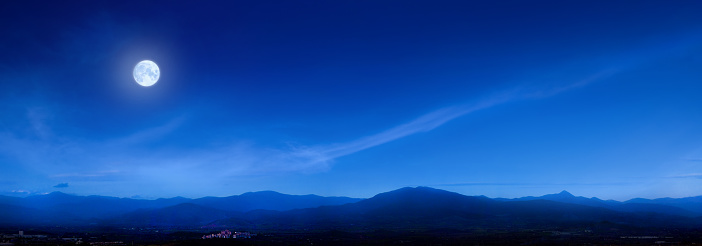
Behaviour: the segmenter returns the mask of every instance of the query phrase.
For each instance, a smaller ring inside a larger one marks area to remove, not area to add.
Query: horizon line
[[[138,200],[149,200],[153,201],[161,199],[171,199],[182,198],[191,200],[195,200],[205,198],[224,198],[228,197],[241,196],[245,194],[251,193],[274,192],[282,195],[297,196],[315,196],[329,198],[344,198],[359,199],[363,200],[372,198],[380,194],[392,192],[408,188],[429,188],[458,194],[470,197],[486,197],[490,199],[507,199],[511,200],[516,199],[532,197],[536,198],[548,195],[554,195],[566,192],[575,197],[580,197],[588,199],[592,199],[594,198],[606,201],[611,201],[624,202],[636,199],[645,199],[649,200],[664,199],[680,199],[698,197],[702,197],[702,195],[697,195],[681,197],[669,197],[671,196],[653,198],[635,197],[625,200],[607,199],[603,199],[596,196],[588,197],[575,195],[565,189],[559,192],[539,195],[525,195],[517,197],[492,197],[485,195],[470,195],[459,192],[442,189],[424,185],[418,186],[407,186],[378,193],[368,198],[343,196],[338,195],[326,196],[314,194],[291,194],[283,193],[278,191],[270,190],[249,191],[239,194],[219,196],[183,197],[185,196],[148,198],[137,195],[126,197],[92,194],[88,195],[82,195],[74,193],[69,193],[61,191],[56,191],[30,194],[23,196],[17,196],[5,194],[0,194],[0,196],[10,197],[22,199],[30,197],[43,196],[58,193],[78,197],[89,197],[94,196]],[[436,186],[474,186],[491,185],[512,185],[505,183],[463,183],[459,184],[453,184],[433,185]]]

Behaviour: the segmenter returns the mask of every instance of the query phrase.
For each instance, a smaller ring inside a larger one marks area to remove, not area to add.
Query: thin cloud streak
[[[684,174],[672,176],[669,177],[671,178],[689,178],[702,179],[702,173],[690,173],[688,174]]]
[[[405,137],[411,135],[422,132],[428,132],[456,118],[478,110],[488,108],[506,101],[498,98],[485,101],[475,105],[469,106],[460,106],[445,108],[426,114],[407,123],[395,127],[374,135],[365,137],[354,141],[321,149],[319,152],[329,159],[332,159],[351,154]]]
[[[452,120],[479,110],[490,108],[498,105],[519,100],[549,97],[577,88],[579,88],[600,80],[604,79],[615,74],[615,70],[605,70],[589,77],[567,85],[547,90],[538,90],[527,92],[521,92],[517,90],[508,91],[489,98],[474,104],[467,104],[444,108],[429,113],[421,116],[407,123],[392,128],[374,135],[361,138],[357,140],[341,144],[335,144],[309,149],[305,149],[306,152],[317,152],[315,162],[322,163],[344,156],[349,155],[370,148],[421,132],[427,132],[439,127]]]

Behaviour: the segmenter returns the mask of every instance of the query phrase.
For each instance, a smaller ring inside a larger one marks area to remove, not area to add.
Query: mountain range
[[[527,228],[574,225],[591,227],[602,223],[615,225],[654,228],[699,228],[702,224],[702,197],[647,199],[638,198],[622,202],[575,196],[565,191],[539,197],[526,197],[511,199],[469,196],[447,191],[425,187],[409,187],[379,194],[367,199],[340,197],[324,197],[313,195],[287,195],[271,191],[251,192],[236,196],[192,199],[178,197],[165,199],[147,200],[98,196],[76,196],[58,192],[23,198],[0,196],[0,225],[9,226],[32,225],[95,226],[161,227],[222,227],[252,230],[371,230],[386,229],[454,229],[487,228]]]
[[[27,224],[68,224],[73,225],[96,224],[107,219],[114,220],[119,217],[127,217],[142,213],[160,214],[162,210],[174,210],[191,208],[196,205],[203,208],[199,210],[219,210],[229,212],[245,212],[258,209],[279,211],[328,205],[338,205],[360,201],[362,199],[343,197],[325,197],[314,195],[288,195],[270,191],[261,191],[226,197],[206,197],[195,199],[190,199],[181,197],[167,198],[161,198],[154,200],[109,197],[105,196],[78,196],[57,192],[44,195],[37,195],[24,198],[5,196],[0,196],[0,214],[0,225]],[[178,212],[174,214],[183,214]]]

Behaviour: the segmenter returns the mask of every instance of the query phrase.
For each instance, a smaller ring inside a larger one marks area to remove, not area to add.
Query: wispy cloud
[[[381,132],[377,134],[361,138],[357,140],[345,143],[319,147],[316,150],[323,159],[332,159],[347,155],[386,143],[421,132],[428,132],[456,118],[478,110],[483,109],[508,101],[508,98],[503,98],[499,97],[497,98],[489,99],[473,105],[462,105],[440,109],[421,116],[408,122]]]
[[[37,195],[44,195],[49,193],[47,192],[40,192],[32,190],[31,190],[17,189],[19,190],[0,191],[0,195],[15,197],[25,197]]]
[[[125,146],[137,144],[160,139],[172,133],[180,127],[185,121],[187,117],[183,115],[175,118],[165,123],[165,124],[139,131],[127,136],[110,141],[111,145],[121,146]]]
[[[135,163],[141,163],[137,160],[144,157],[141,144],[147,143],[165,138],[176,131],[186,119],[183,115],[161,125],[135,132],[124,137],[118,137],[114,139],[87,139],[83,136],[70,135],[70,132],[63,132],[53,131],[50,126],[55,125],[51,117],[38,116],[37,112],[25,115],[28,119],[38,125],[44,134],[39,138],[35,138],[35,132],[28,135],[32,137],[10,131],[0,132],[0,156],[17,163],[24,169],[31,172],[35,175],[44,175],[49,178],[54,179],[67,178],[84,180],[101,178],[108,179],[113,179],[120,176],[125,176],[125,171],[120,169],[133,169]],[[37,127],[31,127],[30,132]]]
[[[59,183],[59,184],[52,186],[55,188],[65,188],[69,187],[69,184],[67,183]]]
[[[502,104],[522,100],[548,97],[590,84],[615,74],[615,70],[606,70],[583,79],[565,85],[547,89],[533,90],[528,90],[521,88],[505,91],[494,95],[478,102],[453,106],[440,109],[423,115],[408,122],[373,135],[360,138],[350,142],[326,145],[307,148],[302,148],[292,153],[292,155],[315,156],[314,160],[318,163],[322,163],[340,157],[348,155],[383,144],[418,133],[430,131],[447,123],[452,120],[479,110],[490,108]]]
[[[592,75],[575,82],[563,85],[557,85],[551,88],[547,89],[536,89],[530,92],[524,91],[521,97],[525,99],[532,98],[541,98],[553,96],[564,92],[582,87],[597,81],[611,76],[617,73],[619,70],[611,69],[605,69]]]
[[[38,107],[27,108],[27,118],[30,126],[31,126],[33,133],[41,139],[47,139],[53,135],[50,127],[46,123],[48,117],[50,117],[51,113],[49,113],[47,109]]]
[[[689,178],[702,179],[702,173],[689,173],[687,174],[683,174],[670,176],[670,178]]]

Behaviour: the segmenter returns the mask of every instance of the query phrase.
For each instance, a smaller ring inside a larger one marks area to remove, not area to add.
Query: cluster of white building
[[[252,234],[248,232],[232,232],[228,230],[224,230],[219,233],[215,234],[206,235],[202,236],[202,239],[221,238],[251,238]]]

